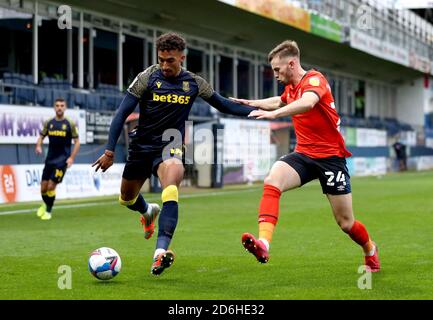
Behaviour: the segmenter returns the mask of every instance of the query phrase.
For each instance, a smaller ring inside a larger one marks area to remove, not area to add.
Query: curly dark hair
[[[172,32],[167,33],[163,34],[162,35],[158,37],[156,43],[156,47],[157,51],[165,51],[176,50],[181,51],[185,50],[186,44],[186,43],[185,39],[176,33]]]

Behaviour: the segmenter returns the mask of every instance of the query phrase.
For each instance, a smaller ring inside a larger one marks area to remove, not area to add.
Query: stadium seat
[[[11,73],[11,83],[14,84],[20,84],[20,80],[19,79],[18,74],[14,73]]]
[[[16,104],[34,104],[35,102],[35,91],[34,89],[26,88],[14,88],[13,90],[13,94],[14,100]]]
[[[27,85],[32,85],[33,87],[34,83],[34,80],[33,75],[25,75],[25,80],[26,78]]]
[[[55,89],[50,90],[52,91],[53,102],[54,104],[55,99],[60,98],[61,98],[65,99],[68,105],[68,106],[72,106],[71,102],[72,104],[71,92],[65,90]]]
[[[78,92],[72,92],[71,95],[72,99],[71,99],[73,106],[78,106],[81,108],[85,108],[86,106],[86,94],[85,94]]]
[[[52,106],[53,102],[52,94],[52,90],[44,88],[37,88],[36,91],[36,102],[38,105],[45,106]]]
[[[0,103],[3,104],[9,104],[9,96],[7,95],[0,94]]]
[[[197,98],[192,107],[191,111],[191,115],[195,116],[204,117],[211,117],[212,115],[210,110],[210,106],[201,98]]]
[[[3,75],[3,82],[6,84],[13,84],[12,80],[13,78],[12,74],[7,72],[6,71]]]
[[[89,94],[87,95],[86,108],[88,109],[95,110],[99,110],[101,106],[101,102],[100,97],[98,94]]]
[[[102,104],[104,109],[111,110],[115,110],[117,101],[116,97],[110,96],[106,96],[102,95],[101,102]]]

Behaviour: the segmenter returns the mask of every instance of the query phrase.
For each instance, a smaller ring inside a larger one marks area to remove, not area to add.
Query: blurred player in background
[[[42,143],[45,137],[49,136],[49,145],[42,176],[41,183],[41,192],[43,203],[37,212],[37,216],[44,220],[50,220],[56,194],[56,190],[57,184],[61,183],[66,172],[67,168],[71,167],[78,152],[80,147],[77,128],[73,121],[67,118],[64,114],[67,107],[65,99],[59,98],[54,102],[55,117],[49,119],[45,121],[36,144],[35,153],[42,154]],[[74,147],[71,154],[71,141],[74,140]]]
[[[301,186],[315,179],[319,178],[323,193],[328,197],[335,218],[340,228],[362,247],[365,255],[365,265],[373,272],[379,271],[380,267],[377,247],[370,237],[364,225],[354,218],[351,193],[350,178],[345,159],[351,156],[339,131],[340,120],[335,108],[334,101],[329,84],[324,76],[316,70],[305,71],[302,67],[300,61],[300,52],[296,42],[287,40],[281,43],[270,52],[268,58],[274,72],[275,78],[286,86],[282,95],[265,99],[257,100],[231,99],[246,105],[261,108],[253,112],[249,115],[254,118],[271,120],[291,115],[297,139],[297,144],[294,152],[280,158],[273,166],[269,174],[265,179],[263,195],[260,203],[258,220],[259,224],[259,239],[255,238],[252,234],[246,233],[242,235],[243,246],[256,257],[259,262],[266,263],[269,258],[269,247],[279,214],[279,201],[281,193]]]
[[[100,167],[105,172],[113,163],[114,153],[116,144],[126,119],[134,110],[137,104],[140,103],[140,114],[138,127],[129,133],[130,141],[128,155],[122,178],[119,202],[130,209],[142,213],[140,218],[144,229],[144,238],[149,239],[154,231],[154,222],[160,210],[157,204],[147,203],[140,193],[143,183],[153,174],[158,176],[163,189],[161,197],[163,205],[158,222],[158,237],[151,267],[151,273],[155,275],[161,274],[165,268],[169,267],[174,261],[174,253],[168,249],[177,225],[178,217],[178,190],[184,174],[183,157],[183,141],[185,133],[185,123],[195,99],[199,96],[221,112],[242,116],[247,116],[254,108],[243,106],[219,95],[212,88],[204,79],[182,68],[182,63],[185,59],[185,39],[174,33],[168,33],[160,36],[156,43],[159,64],[151,66],[139,74],[131,84],[117,111],[110,127],[109,140],[104,153],[94,164],[97,172]]]

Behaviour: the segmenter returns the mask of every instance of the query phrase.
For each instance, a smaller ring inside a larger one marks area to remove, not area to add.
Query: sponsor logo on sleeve
[[[311,77],[309,80],[309,84],[313,86],[318,86],[320,85],[320,81],[319,78],[315,77]]]

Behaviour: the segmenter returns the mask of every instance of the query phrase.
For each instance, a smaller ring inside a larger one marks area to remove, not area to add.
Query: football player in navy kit
[[[178,189],[183,178],[184,170],[182,159],[183,150],[182,148],[185,131],[185,124],[194,101],[198,97],[202,98],[216,109],[222,112],[240,116],[246,116],[255,109],[232,101],[223,97],[214,91],[207,81],[197,75],[182,68],[182,63],[185,59],[185,53],[186,41],[176,33],[167,33],[162,35],[157,39],[156,46],[159,63],[149,67],[138,75],[129,87],[126,94],[117,111],[110,127],[109,138],[105,152],[94,164],[96,171],[100,168],[105,172],[113,163],[115,147],[125,121],[139,102],[140,110],[139,123],[137,128],[129,133],[130,141],[127,160],[122,177],[121,188],[119,199],[119,203],[141,213],[140,221],[143,225],[145,238],[149,239],[154,231],[154,222],[160,211],[159,205],[146,202],[140,193],[143,183],[153,174],[159,177],[163,191],[161,197],[163,203],[158,222],[158,236],[151,273],[155,275],[161,274],[165,268],[169,267],[174,262],[174,253],[168,248],[173,236],[178,220]],[[181,138],[170,141],[164,136],[164,132],[173,128],[180,133]]]
[[[49,138],[49,145],[42,176],[41,183],[41,194],[44,202],[37,212],[37,216],[44,220],[50,220],[52,208],[54,204],[57,184],[61,183],[65,174],[67,169],[72,165],[80,147],[78,135],[78,129],[72,120],[64,116],[66,108],[66,100],[59,98],[55,100],[54,108],[56,116],[45,121],[36,144],[35,153],[42,154],[42,144],[43,140],[47,135]],[[74,140],[74,147],[71,154],[71,141]]]

